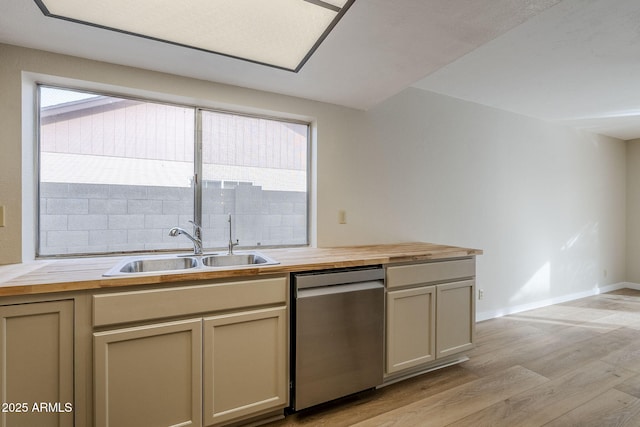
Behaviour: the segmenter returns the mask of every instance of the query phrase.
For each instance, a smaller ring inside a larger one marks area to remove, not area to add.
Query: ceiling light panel
[[[103,0],[99,2],[88,2],[84,0],[35,0],[45,15],[100,27],[234,57],[289,70],[298,71],[350,6],[354,0],[193,0],[187,1],[165,0]]]

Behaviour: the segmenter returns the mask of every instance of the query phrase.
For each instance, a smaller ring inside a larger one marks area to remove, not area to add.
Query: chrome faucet
[[[233,242],[232,237],[232,217],[230,213],[228,217],[229,229],[229,234],[228,251],[228,255],[233,255],[233,247],[239,245],[239,241],[237,238],[235,243]]]
[[[194,255],[202,255],[202,245],[201,230],[201,226],[193,221],[188,221],[193,225],[194,229],[194,236],[190,235],[185,229],[179,227],[175,227],[171,228],[169,232],[169,236],[175,237],[181,234],[183,235],[192,241],[194,246]]]

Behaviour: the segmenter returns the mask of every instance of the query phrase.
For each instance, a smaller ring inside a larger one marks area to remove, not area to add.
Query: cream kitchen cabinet
[[[473,348],[475,325],[474,280],[469,280],[436,285],[437,314],[436,319],[436,358],[440,359],[448,356],[467,351]]]
[[[191,426],[201,426],[201,367],[202,357],[201,336],[202,332],[201,319],[192,319],[116,330],[94,334],[95,409],[96,427]]]
[[[287,402],[287,319],[285,306],[210,317],[204,319],[204,409],[205,425],[216,425],[263,411],[286,406]]]
[[[402,371],[435,360],[435,306],[436,294],[434,286],[426,286],[417,288],[386,292],[386,373],[390,374]]]
[[[218,426],[282,413],[288,402],[287,277],[273,277],[178,287],[94,295],[94,327],[101,330],[94,331],[95,415],[96,427],[159,426]]]
[[[33,426],[46,427],[51,426],[62,427],[74,425],[74,300],[62,300],[61,301],[39,302],[0,306],[0,317],[2,324],[0,328],[0,390],[2,409],[0,420],[0,427],[29,427]]]
[[[475,309],[474,292],[475,260],[472,256],[467,258],[388,266],[386,272],[386,314],[385,337],[386,360],[385,369],[385,381],[413,373],[434,368],[454,361],[456,356],[472,348],[475,328]]]

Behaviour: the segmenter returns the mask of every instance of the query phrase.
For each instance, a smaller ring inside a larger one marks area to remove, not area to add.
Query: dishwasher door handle
[[[327,273],[305,273],[293,275],[297,289],[310,288],[333,285],[339,285],[379,280],[384,280],[384,269],[377,267],[372,268],[367,268],[351,270],[335,271]]]
[[[338,285],[334,285],[310,288],[297,289],[296,299],[300,299],[342,293],[363,291],[373,289],[384,289],[383,281],[369,281],[367,282],[362,282]]]

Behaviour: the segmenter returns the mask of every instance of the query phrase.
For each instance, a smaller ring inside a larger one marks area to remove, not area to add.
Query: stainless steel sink
[[[240,252],[235,254],[228,254],[222,253],[193,256],[177,255],[156,255],[128,257],[102,275],[105,276],[118,276],[145,273],[157,273],[161,272],[167,274],[188,271],[199,271],[226,268],[237,268],[256,265],[264,266],[277,264],[280,263],[258,252]]]
[[[191,269],[199,266],[196,258],[186,257],[173,257],[171,258],[148,258],[132,260],[124,264],[119,270],[121,273],[137,273]]]
[[[209,267],[239,266],[261,264],[273,264],[276,263],[259,254],[253,253],[245,253],[241,254],[226,254],[203,256],[202,261],[203,265]]]

